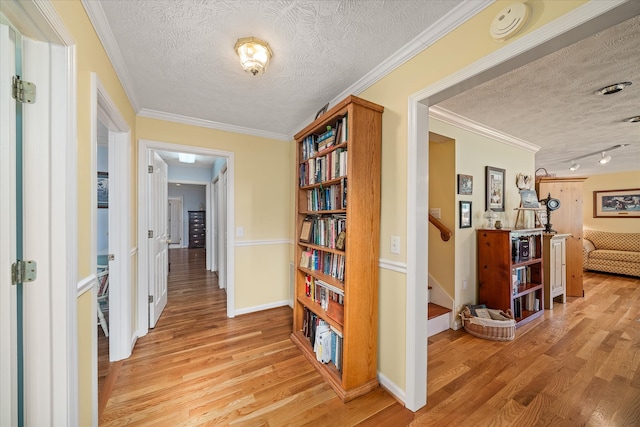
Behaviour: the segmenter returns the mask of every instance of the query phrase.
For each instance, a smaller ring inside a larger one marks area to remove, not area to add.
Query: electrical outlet
[[[236,232],[236,236],[239,237],[243,237],[244,232],[243,227],[237,227]]]
[[[434,218],[439,219],[441,218],[441,208],[430,208],[429,210],[430,216],[431,214]]]
[[[400,252],[400,237],[398,236],[391,236],[391,247],[390,249],[391,253],[395,254],[399,254]]]

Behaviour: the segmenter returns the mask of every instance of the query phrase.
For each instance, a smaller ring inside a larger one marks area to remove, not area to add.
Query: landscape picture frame
[[[601,190],[593,191],[593,218],[640,218],[640,188],[632,189],[608,190]]]
[[[505,183],[506,173],[505,169],[490,166],[486,166],[486,179],[485,183],[486,187],[485,189],[486,197],[486,210],[492,210],[495,212],[505,212]]]

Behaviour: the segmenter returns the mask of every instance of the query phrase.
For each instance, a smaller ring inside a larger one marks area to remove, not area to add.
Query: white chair
[[[97,303],[98,319],[101,326],[106,337],[109,337],[108,325],[104,315],[104,312],[109,310],[109,303],[108,299],[109,295],[109,274],[108,265],[98,265],[98,286]]]

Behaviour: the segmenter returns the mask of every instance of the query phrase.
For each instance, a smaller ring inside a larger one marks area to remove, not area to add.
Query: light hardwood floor
[[[585,298],[569,298],[566,305],[557,303],[539,319],[517,330],[516,339],[507,343],[483,340],[459,331],[448,331],[429,338],[428,351],[428,405],[416,413],[407,410],[381,387],[344,405],[289,340],[291,329],[291,308],[285,307],[226,319],[225,292],[218,289],[216,275],[204,271],[204,251],[171,250],[171,271],[169,285],[169,302],[155,329],[138,340],[132,356],[109,370],[101,400],[107,403],[100,417],[100,426],[143,425],[166,426],[200,425],[283,426],[403,426],[407,425],[450,426],[597,425],[640,426],[640,279],[592,273],[585,275]]]

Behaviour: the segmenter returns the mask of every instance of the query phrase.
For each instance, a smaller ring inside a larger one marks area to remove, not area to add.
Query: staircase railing
[[[443,241],[447,241],[451,238],[452,233],[447,227],[436,218],[430,214],[429,215],[429,222],[433,224],[440,232],[441,237]]]

